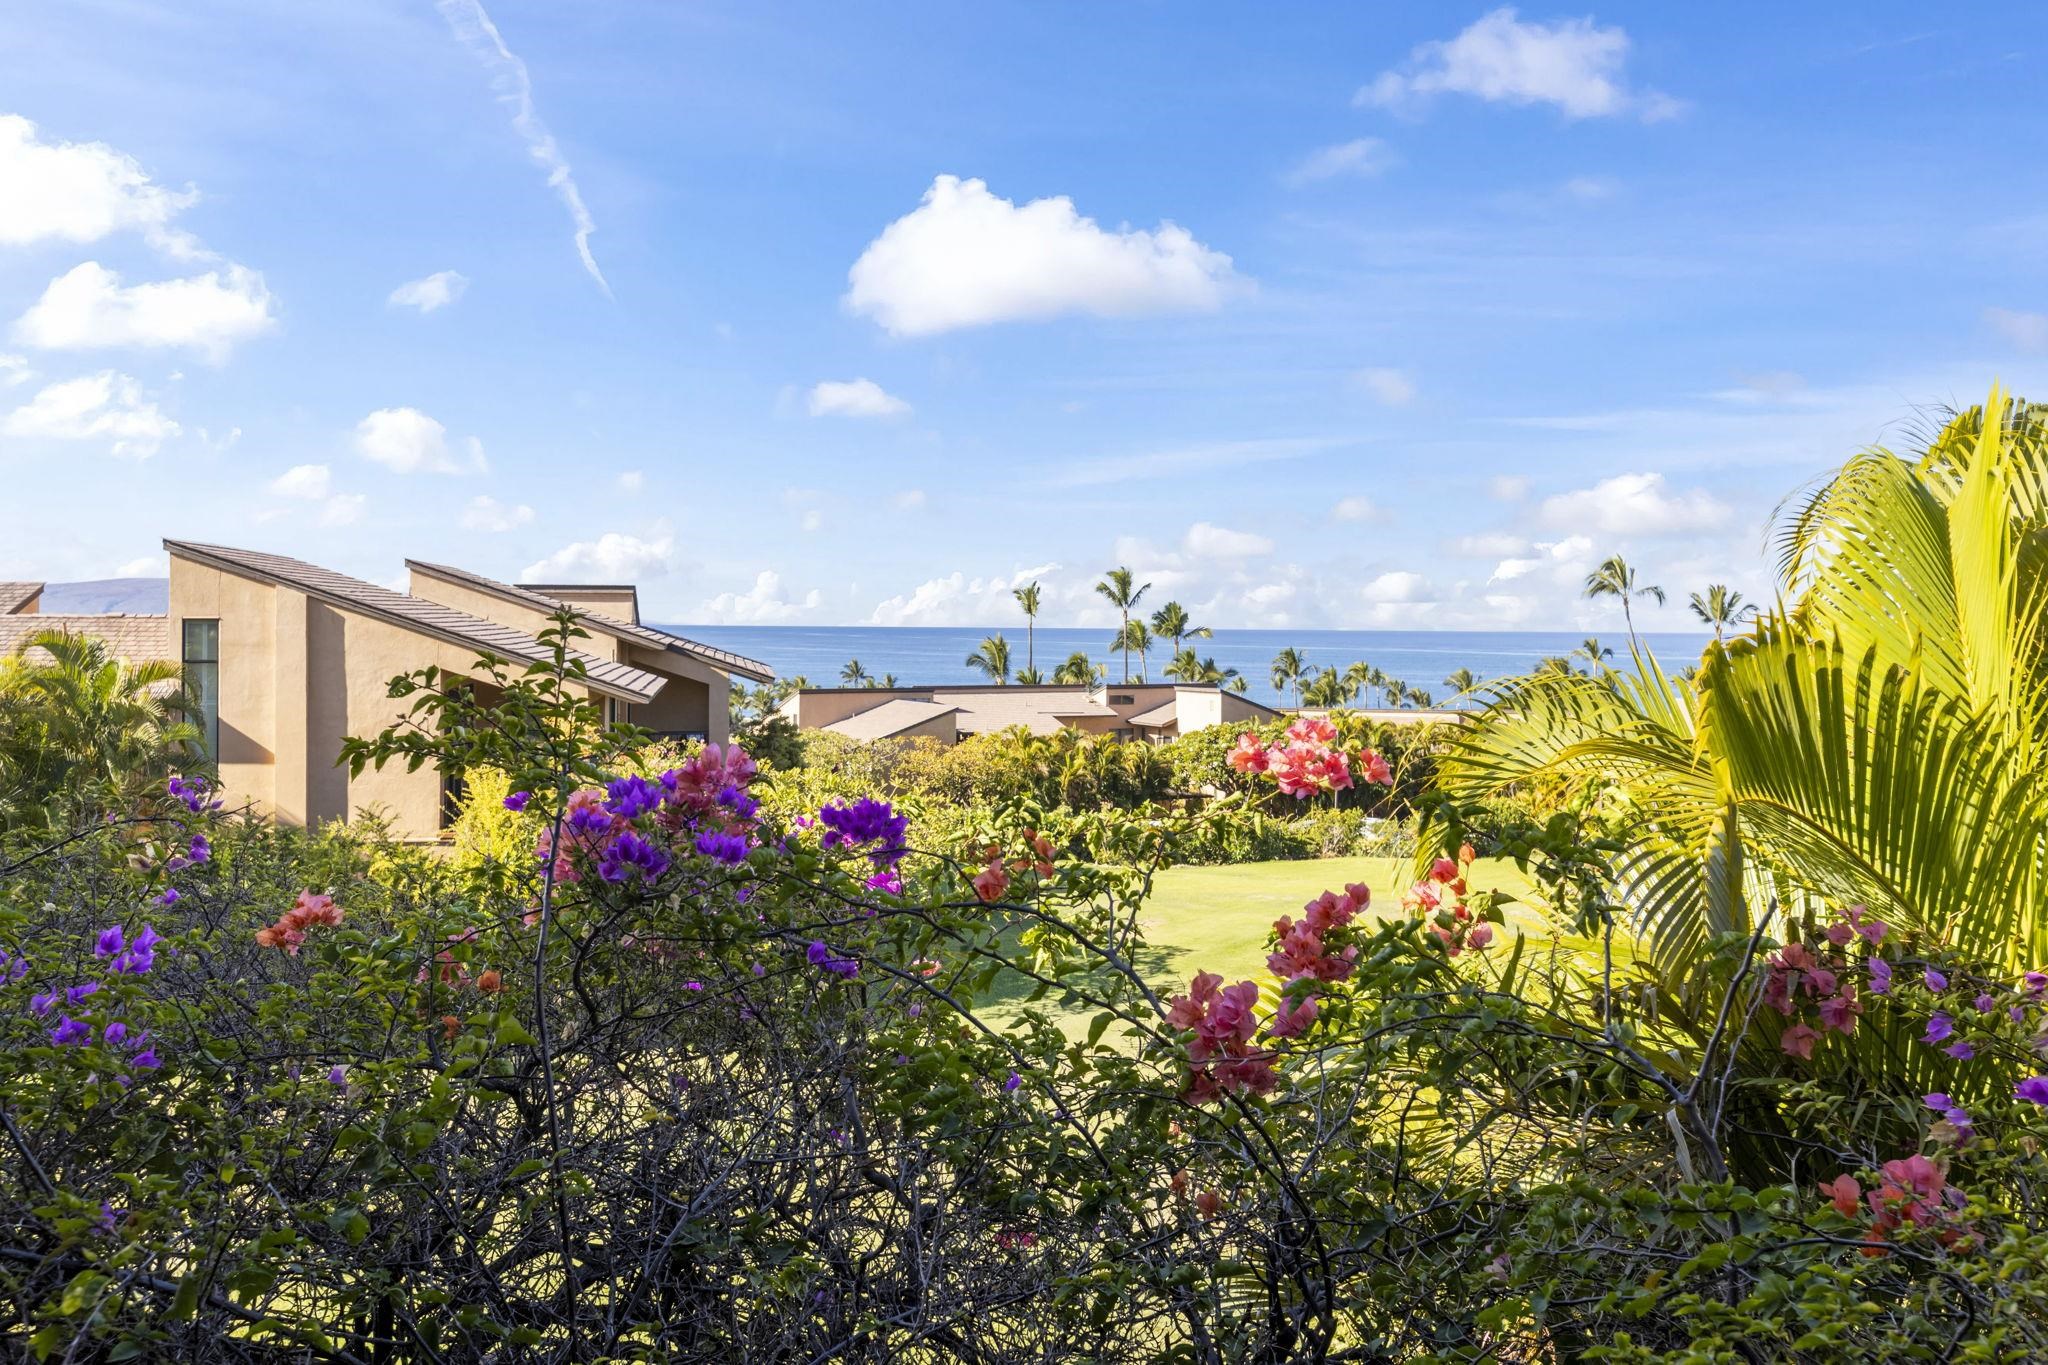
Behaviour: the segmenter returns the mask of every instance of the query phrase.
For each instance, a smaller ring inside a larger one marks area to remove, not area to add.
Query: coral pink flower
[[[1389,763],[1375,750],[1367,750],[1359,755],[1361,774],[1364,780],[1375,785],[1386,786],[1392,785],[1393,777]]]
[[[1264,774],[1270,765],[1269,753],[1255,734],[1248,732],[1241,735],[1236,745],[1227,756],[1231,768],[1240,773]]]
[[[1010,881],[1009,874],[999,861],[991,861],[971,880],[978,897],[985,902],[993,902],[1001,898],[1008,889]]]
[[[1819,1187],[1822,1194],[1827,1195],[1836,1211],[1845,1217],[1853,1217],[1861,1210],[1863,1194],[1859,1183],[1853,1176],[1845,1173],[1832,1182],[1823,1182]]]
[[[1862,1011],[1862,1003],[1856,998],[1854,985],[1842,987],[1841,993],[1822,1000],[1818,1006],[1823,1028],[1835,1030],[1846,1035],[1853,1033],[1857,1017]]]
[[[1781,1036],[1781,1048],[1786,1053],[1804,1060],[1811,1060],[1813,1045],[1820,1037],[1819,1033],[1804,1023],[1800,1023],[1785,1029]]]

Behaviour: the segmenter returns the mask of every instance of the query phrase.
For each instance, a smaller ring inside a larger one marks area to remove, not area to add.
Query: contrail
[[[527,144],[530,155],[547,172],[547,180],[568,211],[574,225],[576,249],[587,272],[609,298],[612,292],[590,249],[589,239],[596,227],[554,137],[535,110],[529,73],[525,63],[509,49],[479,0],[438,0],[438,6],[458,38],[471,48],[492,72],[492,85],[513,111],[513,126]]]

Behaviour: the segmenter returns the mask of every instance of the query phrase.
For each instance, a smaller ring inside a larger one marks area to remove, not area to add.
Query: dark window
[[[1134,703],[1134,696],[1130,694],[1112,694],[1109,699],[1111,705],[1129,705]]]
[[[208,758],[219,761],[219,624],[217,619],[188,619],[183,622],[181,661],[185,685],[194,699],[197,713],[193,718],[202,731],[204,752]]]
[[[438,827],[442,830],[451,829],[460,815],[462,806],[467,799],[468,791],[465,775],[461,771],[444,769],[441,775],[441,801]]]

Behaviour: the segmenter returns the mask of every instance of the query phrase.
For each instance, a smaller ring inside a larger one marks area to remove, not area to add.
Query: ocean
[[[1281,700],[1270,682],[1272,658],[1285,647],[1296,647],[1314,670],[1362,661],[1443,701],[1449,694],[1442,680],[1461,666],[1483,679],[1528,672],[1543,657],[1570,654],[1586,637],[1568,632],[1248,630],[1218,630],[1213,638],[1188,641],[1203,656],[1242,673],[1251,685],[1248,695],[1271,704]],[[873,678],[893,674],[900,686],[985,681],[963,662],[988,635],[1000,632],[1009,640],[1014,668],[1026,664],[1025,630],[1018,626],[989,627],[761,626],[675,624],[661,628],[765,662],[782,678],[803,677],[811,686],[839,686],[842,667],[855,658]],[[1041,627],[1036,632],[1036,663],[1047,674],[1076,650],[1109,667],[1111,681],[1121,680],[1122,656],[1108,649],[1109,630]],[[1712,635],[1703,633],[1648,633],[1641,638],[1672,670],[1694,662]],[[1157,682],[1171,655],[1170,648],[1154,648],[1149,676]],[[1619,628],[1598,638],[1625,659],[1628,640]]]

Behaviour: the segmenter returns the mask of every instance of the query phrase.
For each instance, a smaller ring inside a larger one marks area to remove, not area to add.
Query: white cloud
[[[1517,105],[1549,104],[1571,119],[1633,114],[1650,123],[1680,113],[1683,104],[1655,91],[1630,91],[1622,75],[1631,42],[1621,27],[1598,28],[1590,18],[1563,20],[1551,25],[1520,21],[1514,8],[1502,8],[1485,15],[1450,40],[1425,43],[1415,48],[1402,68],[1386,72],[1358,91],[1353,103],[1414,113],[1440,93],[1453,93]]]
[[[110,576],[118,578],[141,577],[162,577],[168,573],[168,557],[166,553],[160,552],[139,557],[125,562],[116,567]]]
[[[807,405],[810,416],[877,417],[894,417],[909,414],[911,404],[883,390],[877,383],[865,378],[857,378],[849,381],[821,381],[809,391]]]
[[[93,262],[84,262],[51,282],[38,300],[12,326],[16,341],[52,350],[112,347],[181,347],[195,350],[216,361],[224,359],[233,345],[274,328],[273,300],[260,274],[237,265],[183,279],[123,286],[119,274]]]
[[[337,494],[328,498],[321,508],[320,520],[323,525],[342,526],[354,524],[359,520],[366,505],[366,496],[359,494]]]
[[[913,511],[921,509],[927,505],[927,496],[923,489],[909,489],[898,492],[891,497],[891,506],[899,511]]]
[[[800,526],[803,531],[808,533],[818,531],[823,526],[823,514],[819,509],[813,508],[802,512],[800,519]]]
[[[1991,306],[1984,311],[1984,320],[2006,340],[2022,350],[2033,351],[2048,350],[2048,314],[2016,311]]]
[[[303,464],[292,467],[269,483],[268,491],[276,496],[302,500],[318,500],[328,498],[331,487],[331,470],[326,464]]]
[[[744,594],[722,593],[705,603],[702,610],[707,621],[722,623],[773,623],[794,620],[822,605],[822,593],[812,588],[801,600],[791,598],[784,593],[779,575],[770,569],[758,573],[754,587]]]
[[[1220,527],[1207,522],[1198,522],[1189,529],[1183,540],[1183,548],[1188,555],[1199,560],[1238,560],[1271,554],[1275,544],[1268,538],[1257,534]]]
[[[466,290],[469,280],[457,271],[443,270],[403,284],[392,291],[387,300],[388,306],[414,308],[422,315],[456,302]]]
[[[1519,502],[1529,494],[1531,480],[1525,475],[1495,475],[1488,480],[1488,495],[1496,500],[1506,502]]]
[[[1504,583],[1540,576],[1555,586],[1574,587],[1593,563],[1593,541],[1584,535],[1575,535],[1556,542],[1535,544],[1525,555],[1502,559],[1489,578],[1489,583]]]
[[[1398,164],[1400,159],[1388,144],[1379,138],[1365,137],[1320,149],[1304,158],[1283,177],[1284,183],[1296,187],[1340,177],[1374,177]]]
[[[630,583],[667,573],[675,545],[672,536],[665,534],[651,540],[623,533],[607,533],[594,540],[573,543],[526,567],[519,576],[523,582],[554,582]]]
[[[1401,370],[1390,368],[1367,368],[1357,371],[1352,377],[1352,382],[1382,404],[1388,406],[1403,406],[1414,398],[1415,387],[1411,378]]]
[[[1335,520],[1350,522],[1364,522],[1376,520],[1381,516],[1380,510],[1370,498],[1363,496],[1349,496],[1339,500],[1332,508],[1332,515]]]
[[[362,456],[404,474],[481,472],[487,467],[480,443],[473,436],[464,443],[468,454],[467,463],[457,461],[451,454],[444,425],[416,408],[402,407],[376,410],[357,423],[354,446]]]
[[[1539,515],[1546,524],[1572,532],[1596,531],[1615,536],[1653,536],[1690,533],[1718,528],[1729,520],[1730,508],[1701,488],[1681,493],[1668,491],[1663,474],[1647,472],[1618,475],[1584,489],[1549,496],[1540,504]]]
[[[1115,317],[1216,309],[1238,281],[1228,256],[1208,248],[1170,221],[1150,231],[1125,228],[1110,232],[1078,214],[1071,199],[1060,195],[1019,205],[991,194],[983,181],[940,174],[915,210],[887,226],[851,267],[845,305],[898,335],[926,335],[960,328],[1073,314]]]
[[[488,495],[478,495],[470,500],[464,510],[461,521],[466,529],[489,532],[506,532],[531,523],[535,517],[534,509],[526,504],[508,505]]]
[[[1455,538],[1448,544],[1452,553],[1476,559],[1496,559],[1527,555],[1532,547],[1525,538],[1510,533],[1494,532],[1469,534]]]
[[[0,388],[9,388],[17,386],[33,378],[34,373],[25,357],[11,354],[0,354]]]
[[[513,126],[571,218],[576,249],[585,270],[609,298],[612,293],[590,250],[589,239],[596,228],[568,164],[548,126],[539,118],[533,98],[530,75],[524,62],[510,50],[479,0],[439,0],[439,8],[458,38],[466,44],[492,73],[492,83],[501,101],[511,108]]]
[[[35,124],[19,115],[0,115],[0,245],[26,245],[47,240],[89,243],[123,230],[138,230],[155,247],[181,259],[201,254],[191,236],[170,226],[173,217],[197,200],[197,190],[172,191],[155,184],[136,160],[103,143],[45,142],[38,137]]]
[[[876,604],[870,615],[870,624],[891,626],[986,625],[992,622],[1013,622],[1019,617],[1012,590],[1055,573],[1062,566],[1051,563],[986,577],[971,577],[959,571],[924,582],[909,593],[892,596]],[[1080,591],[1093,593],[1084,586]]]
[[[81,441],[105,440],[115,456],[145,458],[155,453],[164,441],[178,435],[181,427],[144,396],[136,380],[110,371],[47,385],[25,404],[0,420],[0,435],[20,438]]]
[[[631,494],[638,494],[644,490],[645,480],[644,474],[639,470],[621,472],[616,479],[616,486],[620,491]]]
[[[1432,600],[1433,593],[1427,581],[1421,574],[1409,571],[1391,571],[1377,576],[1364,586],[1361,594],[1368,603],[1383,604],[1397,604],[1414,603]]]

